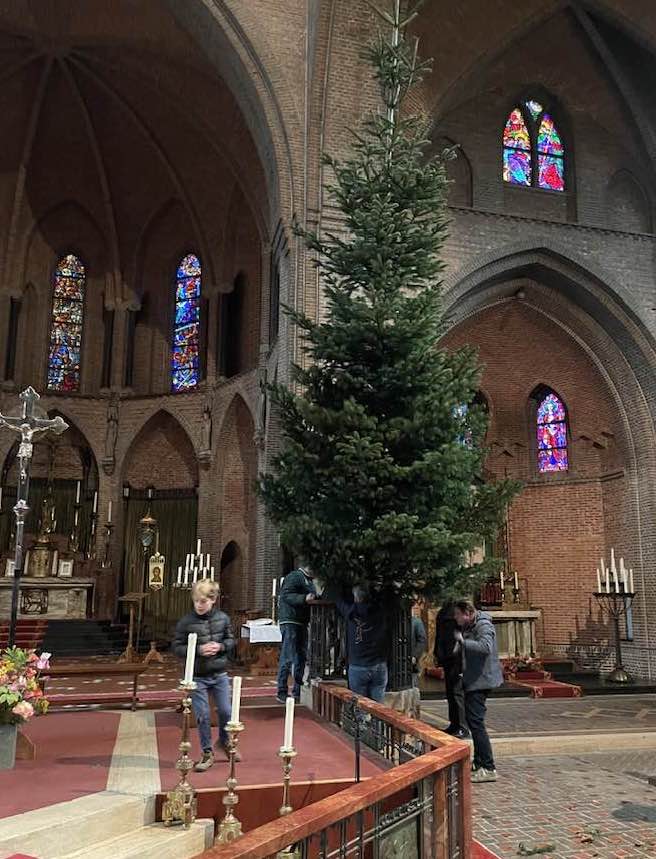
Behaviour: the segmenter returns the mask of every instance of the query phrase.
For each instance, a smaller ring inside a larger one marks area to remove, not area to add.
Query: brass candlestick
[[[216,843],[221,844],[229,844],[242,834],[242,827],[233,810],[239,799],[236,789],[237,785],[237,780],[235,776],[235,757],[240,733],[245,727],[243,723],[229,721],[225,727],[228,736],[227,749],[229,756],[229,763],[230,769],[228,778],[226,782],[227,792],[223,797],[222,801],[226,808],[225,815],[219,826]]]
[[[290,814],[293,810],[291,803],[290,790],[291,772],[293,759],[298,754],[293,747],[287,749],[284,746],[279,749],[278,755],[283,762],[283,795],[282,804],[279,810],[279,815],[282,817]],[[300,859],[300,851],[296,849],[295,845],[292,845],[277,852],[276,859]]]
[[[162,810],[162,820],[167,827],[173,824],[183,824],[185,829],[189,829],[196,818],[197,811],[196,792],[187,779],[188,773],[192,770],[194,765],[189,755],[191,744],[189,740],[189,732],[191,720],[191,699],[190,694],[196,687],[195,682],[188,683],[180,682],[180,688],[183,693],[182,705],[183,711],[181,741],[179,745],[180,756],[176,763],[176,767],[181,773],[180,781],[173,790],[168,792]]]

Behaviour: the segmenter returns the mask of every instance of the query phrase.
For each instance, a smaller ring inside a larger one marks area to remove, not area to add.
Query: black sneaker
[[[284,705],[286,704],[287,696],[282,696],[284,695],[277,694],[276,697],[276,701],[281,704]]]
[[[455,738],[463,740],[471,737],[469,730],[462,728],[458,729],[449,733]]]

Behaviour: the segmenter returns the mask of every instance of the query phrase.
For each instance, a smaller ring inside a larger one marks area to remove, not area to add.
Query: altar
[[[499,655],[501,659],[527,658],[536,656],[537,650],[536,625],[541,615],[540,611],[536,609],[516,609],[487,610],[494,624]]]
[[[87,578],[29,577],[21,577],[19,590],[18,617],[23,618],[43,617],[47,619],[85,619],[91,616],[93,604],[94,580]],[[9,619],[11,611],[12,592],[14,580],[11,576],[0,577],[0,620]]]

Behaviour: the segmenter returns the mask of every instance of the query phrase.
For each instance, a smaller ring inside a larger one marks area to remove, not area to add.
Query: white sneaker
[[[488,769],[481,767],[472,771],[471,776],[472,783],[476,783],[493,782],[497,781],[497,773],[496,769]]]

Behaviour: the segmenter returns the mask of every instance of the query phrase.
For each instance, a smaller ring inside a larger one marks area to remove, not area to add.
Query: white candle
[[[98,494],[96,490],[94,493],[93,506],[93,510],[91,511],[95,514],[97,512],[97,508]]]
[[[190,560],[191,557],[189,553],[186,554],[185,565],[185,570],[187,570],[191,567]]]
[[[615,574],[617,570],[615,558],[614,548],[611,548],[611,573]]]
[[[79,510],[77,509],[75,509],[74,516],[74,525],[77,526],[78,524]]]
[[[80,500],[81,482],[78,480],[77,482],[75,504],[79,504]]]
[[[186,684],[191,684],[193,681],[193,676],[195,655],[197,640],[197,633],[189,633],[188,637],[186,661],[185,667],[184,682]]]
[[[206,569],[210,569],[211,564],[210,559],[210,553],[207,553],[206,558]]]
[[[197,547],[196,554],[199,555],[200,555],[201,551],[201,541],[199,537],[197,540]]]
[[[232,704],[230,721],[233,723],[239,723],[240,702],[242,679],[239,675],[233,678],[232,685]]]
[[[275,597],[277,592],[277,579],[275,578],[273,579],[272,588],[272,596]]]
[[[195,584],[198,580],[198,568],[194,568],[193,574],[194,574],[193,580]]]
[[[189,583],[189,568],[185,566],[184,577],[184,583],[186,587]]]
[[[597,577],[597,593],[601,593],[602,588],[601,585],[601,580],[599,568],[598,566],[596,571]]]
[[[615,592],[619,592],[619,584],[617,570],[616,568],[612,571],[613,575],[613,582],[614,590]]]
[[[519,589],[517,572],[515,570],[514,573],[514,587],[517,592]]]
[[[609,571],[609,567],[605,567],[606,587],[606,593],[610,593]]]
[[[629,571],[630,592],[635,594],[634,586],[633,569],[632,571],[632,567]]]
[[[293,748],[293,733],[294,711],[295,700],[292,696],[286,698],[286,709],[284,731],[283,747],[285,750]]]
[[[504,579],[504,573],[503,568],[500,572],[500,587],[502,594],[503,594],[505,586]]]
[[[178,568],[177,577],[177,583],[179,587],[182,583],[182,567],[181,564]]]
[[[624,592],[628,592],[628,577],[627,570],[624,564],[623,558],[620,558],[620,568],[621,576]]]
[[[215,573],[213,565],[210,569],[210,577],[214,582],[215,577]]]
[[[111,525],[112,519],[112,502],[111,499],[108,503],[108,514],[107,523]]]

